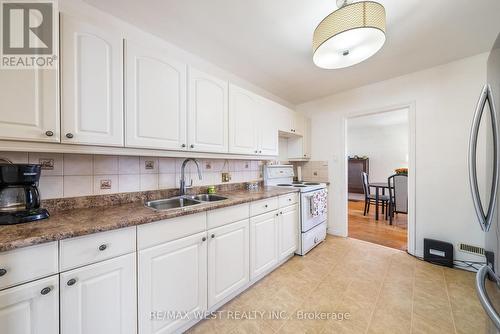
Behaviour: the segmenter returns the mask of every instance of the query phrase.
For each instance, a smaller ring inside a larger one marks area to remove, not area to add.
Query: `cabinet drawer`
[[[244,203],[244,204],[228,207],[223,208],[207,212],[207,229],[209,229],[225,225],[226,224],[242,220],[249,218],[249,203]]]
[[[142,225],[137,227],[137,245],[139,250],[170,241],[201,232],[206,231],[206,212],[188,215],[164,220],[148,224]]]
[[[274,197],[266,199],[257,201],[250,203],[250,215],[251,217],[262,214],[263,213],[275,210],[278,208],[278,197]]]
[[[57,251],[58,249],[57,242],[48,243],[22,248],[0,253],[0,271],[4,274],[0,276],[0,289],[2,289],[39,278],[58,273],[58,256]]]
[[[282,208],[287,206],[292,205],[298,202],[298,193],[290,193],[292,194],[288,194],[280,196],[279,197],[279,207]]]
[[[129,253],[134,252],[136,248],[135,227],[130,227],[121,229],[93,234],[86,236],[62,240],[60,242],[60,270],[63,271],[80,266],[105,260],[110,258]]]

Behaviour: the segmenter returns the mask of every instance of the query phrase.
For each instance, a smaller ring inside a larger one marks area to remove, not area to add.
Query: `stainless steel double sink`
[[[178,208],[186,207],[195,205],[199,205],[204,203],[211,202],[226,200],[228,198],[222,196],[211,194],[200,194],[196,195],[187,195],[183,196],[157,200],[145,202],[145,206],[152,209],[162,211]]]

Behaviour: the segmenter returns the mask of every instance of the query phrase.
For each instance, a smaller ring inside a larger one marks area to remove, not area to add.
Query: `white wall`
[[[445,240],[455,244],[460,241],[484,247],[484,235],[476,221],[468,185],[467,150],[469,131],[475,105],[482,87],[486,80],[486,64],[487,54],[481,54],[444,65],[351,90],[300,105],[296,108],[312,118],[312,160],[329,160],[329,176],[331,184],[329,233],[347,236],[346,198],[345,133],[345,118],[359,113],[385,109],[390,106],[411,104],[415,106],[415,133],[416,221],[416,253],[422,255],[423,237]],[[456,253],[457,257],[463,259],[472,258],[466,254]]]
[[[408,137],[409,139],[408,123],[390,124],[391,119],[393,112],[388,113],[382,113],[375,115],[378,118],[376,122],[372,119],[374,116],[365,116],[353,118],[348,120],[347,145],[347,152],[349,156],[365,156],[369,157],[369,176],[371,181],[376,182],[382,182],[386,181],[388,177],[394,174],[396,168],[408,167]],[[394,112],[403,114],[407,121],[408,109]],[[388,119],[386,124],[383,119]],[[371,120],[364,120],[369,117]]]

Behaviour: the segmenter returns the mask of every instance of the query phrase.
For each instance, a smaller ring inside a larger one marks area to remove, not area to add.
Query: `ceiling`
[[[380,52],[363,63],[342,70],[324,70],[313,66],[311,45],[313,32],[317,24],[336,7],[335,0],[105,0],[84,0],[88,3],[160,37],[292,103],[297,104],[342,91],[442,64],[458,59],[488,51],[500,29],[500,0],[380,0],[387,12],[387,42]]]
[[[349,130],[371,128],[376,127],[376,128],[399,125],[408,124],[408,108],[396,110],[357,117],[349,119],[347,123]]]

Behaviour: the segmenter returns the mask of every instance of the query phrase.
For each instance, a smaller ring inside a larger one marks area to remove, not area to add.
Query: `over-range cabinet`
[[[500,146],[498,110],[500,103],[500,35],[499,35],[489,55],[487,65],[487,82],[481,91],[473,119],[469,145],[469,179],[473,202],[477,220],[485,235],[485,247],[486,265],[482,266],[476,276],[476,288],[478,297],[489,318],[487,333],[500,333],[500,251],[499,198],[498,194],[500,166]],[[476,159],[485,151],[485,160],[486,176],[485,180],[478,179]],[[486,147],[481,147],[479,138],[482,131],[486,131]],[[484,180],[485,188],[481,186]]]

